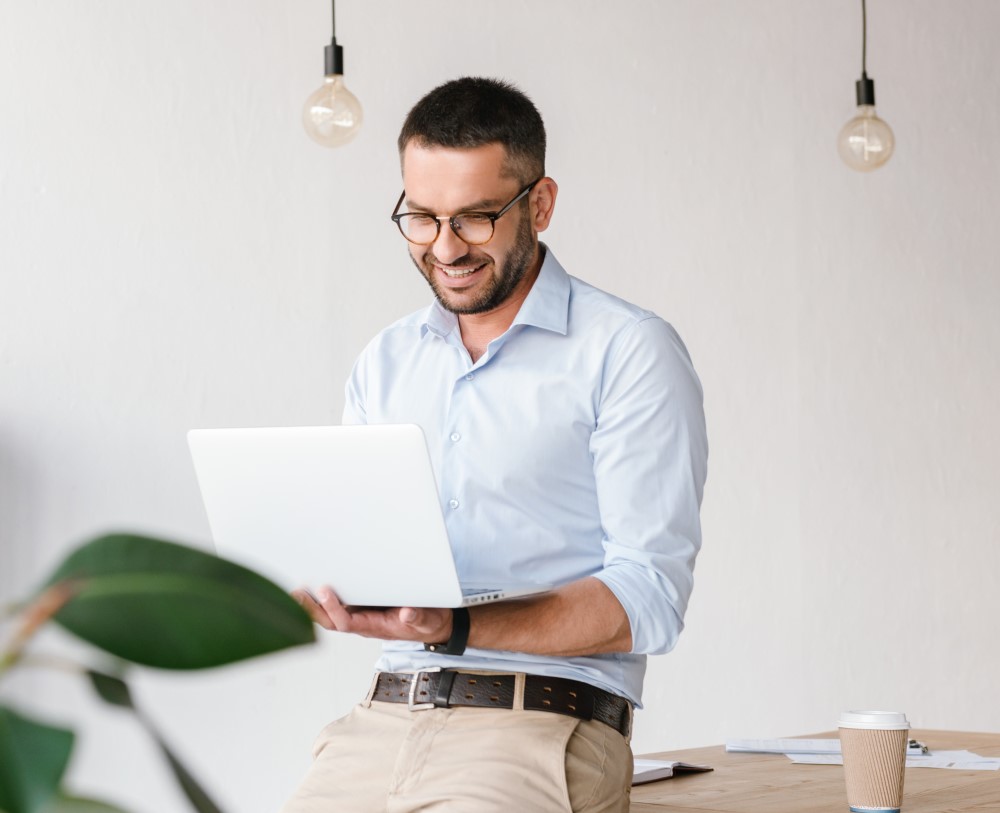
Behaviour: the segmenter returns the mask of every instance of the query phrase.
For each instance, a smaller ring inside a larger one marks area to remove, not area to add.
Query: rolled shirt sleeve
[[[694,561],[701,544],[700,507],[707,470],[707,440],[701,387],[684,344],[670,325],[653,315],[638,322],[618,336],[617,346],[607,356],[597,423],[591,439],[598,502],[605,535],[604,569],[595,575],[615,594],[630,619],[634,654],[657,654],[672,650],[683,627],[683,619],[692,588]]]

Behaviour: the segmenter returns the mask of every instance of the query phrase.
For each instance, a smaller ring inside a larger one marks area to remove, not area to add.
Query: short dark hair
[[[545,175],[546,137],[542,116],[530,99],[513,84],[501,80],[475,77],[465,77],[447,82],[426,94],[408,113],[398,139],[400,157],[411,140],[420,146],[437,146],[451,148],[472,148],[498,142],[505,147],[507,158],[505,170],[526,184]]]

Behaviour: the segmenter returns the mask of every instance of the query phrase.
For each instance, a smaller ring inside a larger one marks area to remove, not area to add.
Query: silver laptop
[[[414,425],[350,426],[191,430],[188,440],[217,553],[256,570],[286,589],[330,585],[343,603],[355,606],[457,607],[530,595],[551,589],[551,585],[460,585],[447,535],[427,446],[421,427]]]

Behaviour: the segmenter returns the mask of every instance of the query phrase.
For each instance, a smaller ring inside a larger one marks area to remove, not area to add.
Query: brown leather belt
[[[371,699],[376,701],[408,704],[411,709],[444,708],[456,706],[471,706],[510,709],[514,707],[515,689],[517,676],[513,674],[476,674],[447,669],[423,671],[415,673],[379,673]],[[610,726],[627,738],[631,735],[632,704],[624,698],[582,682],[561,678],[525,675],[523,709],[558,713],[584,720],[597,720]]]

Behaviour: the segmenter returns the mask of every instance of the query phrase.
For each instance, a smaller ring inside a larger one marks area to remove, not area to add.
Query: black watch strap
[[[433,653],[459,656],[464,653],[467,645],[470,629],[470,614],[467,608],[461,607],[452,609],[453,628],[450,639],[445,643],[424,643],[424,649]]]

